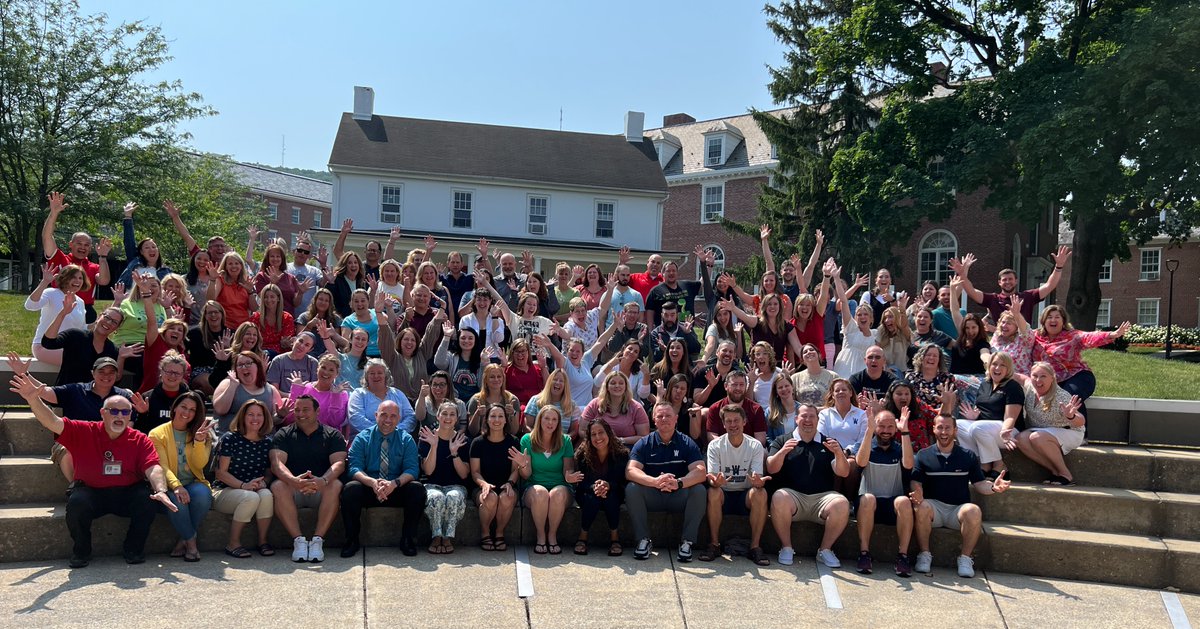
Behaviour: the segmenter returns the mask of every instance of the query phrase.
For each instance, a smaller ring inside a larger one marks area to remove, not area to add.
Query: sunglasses
[[[128,416],[132,414],[132,409],[120,409],[106,408],[105,411],[111,414],[119,416]]]
[[[294,252],[305,255],[309,255],[311,254],[311,250],[309,250],[297,248]]]

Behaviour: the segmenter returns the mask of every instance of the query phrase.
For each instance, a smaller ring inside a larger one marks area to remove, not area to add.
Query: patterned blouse
[[[1044,336],[1040,330],[1035,333],[1032,357],[1033,362],[1046,361],[1054,368],[1057,382],[1062,382],[1089,368],[1082,358],[1083,350],[1107,345],[1113,341],[1108,331],[1085,332],[1072,329],[1063,331],[1053,337]]]
[[[1028,329],[1023,332],[1019,332],[1012,341],[1005,341],[1001,336],[998,329],[991,342],[993,352],[1005,352],[1013,358],[1015,372],[1024,375],[1029,375],[1033,363],[1032,356],[1034,341],[1034,333]]]
[[[1073,430],[1081,433],[1085,430],[1084,426],[1070,426],[1070,422],[1063,413],[1060,405],[1067,405],[1071,399],[1071,394],[1060,387],[1055,386],[1054,399],[1046,399],[1039,397],[1035,389],[1030,385],[1026,385],[1024,407],[1026,424],[1030,428],[1061,428]]]
[[[905,374],[904,379],[914,387],[917,398],[923,403],[936,409],[940,407],[938,388],[947,383],[955,383],[954,375],[940,371],[932,380],[925,380],[918,371],[910,370]]]
[[[230,461],[227,471],[241,482],[247,482],[266,475],[269,467],[269,452],[271,448],[272,440],[268,437],[261,438],[257,441],[251,441],[239,433],[230,432],[224,435],[220,440],[218,448],[218,457],[230,457]],[[218,479],[214,484],[218,488],[228,487]]]

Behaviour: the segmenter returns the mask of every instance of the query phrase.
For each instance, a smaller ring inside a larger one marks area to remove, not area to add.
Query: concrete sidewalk
[[[157,555],[141,566],[127,566],[118,558],[99,558],[88,568],[71,571],[61,561],[6,564],[0,571],[5,596],[0,599],[0,613],[5,627],[154,627],[201,624],[211,627],[498,627],[788,627],[830,624],[866,626],[977,627],[1180,627],[1178,611],[1194,621],[1200,620],[1200,596],[1108,585],[982,572],[973,579],[960,579],[951,570],[936,568],[933,577],[895,578],[889,564],[877,564],[876,574],[865,576],[846,568],[833,571],[826,584],[811,557],[797,557],[796,566],[755,567],[743,558],[680,564],[662,547],[648,561],[634,561],[628,548],[624,557],[611,559],[599,548],[586,557],[574,556],[568,547],[561,556],[530,555],[528,569],[534,595],[519,598],[517,552],[487,553],[468,547],[446,557],[423,554],[409,560],[392,548],[370,548],[353,559],[340,559],[335,548],[323,564],[293,564],[283,549],[277,557],[236,560],[210,552],[196,565]],[[1177,602],[1175,625],[1167,608]]]

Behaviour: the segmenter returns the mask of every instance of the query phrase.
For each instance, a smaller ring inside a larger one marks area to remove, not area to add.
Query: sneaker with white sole
[[[636,546],[633,554],[635,559],[640,560],[648,559],[652,548],[652,541],[648,538],[644,538],[639,540]]]
[[[309,543],[308,552],[308,561],[315,563],[323,561],[325,557],[323,550],[323,538],[315,535]]]
[[[304,537],[300,536],[295,538],[293,542],[293,547],[292,560],[295,562],[307,562],[309,557],[309,543]]]
[[[790,547],[784,547],[779,551],[778,558],[778,562],[782,565],[792,565],[794,562],[794,549]]]
[[[914,572],[921,574],[929,574],[932,570],[932,554],[925,550],[917,555],[914,567]]]
[[[831,568],[840,568],[841,564],[840,561],[831,549],[819,549],[816,555],[816,560]]]
[[[692,550],[693,543],[688,540],[682,540],[678,549],[677,558],[679,561],[684,563],[692,561],[693,557],[693,548]]]
[[[975,575],[973,558],[965,555],[960,555],[957,559],[958,576],[965,578],[973,578]]]

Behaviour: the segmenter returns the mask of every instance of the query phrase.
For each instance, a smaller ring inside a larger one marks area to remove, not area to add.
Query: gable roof
[[[622,135],[607,135],[373,115],[370,120],[354,120],[351,113],[343,113],[329,161],[330,170],[336,170],[339,166],[418,174],[485,178],[667,194],[667,186],[651,140],[645,139],[639,144],[629,143]]]
[[[275,194],[312,202],[313,204],[332,207],[332,183],[299,175],[283,172],[248,164],[234,162],[230,166],[240,182],[256,193],[271,195]]]
[[[656,129],[650,129],[645,132],[647,139],[669,134],[678,140],[682,147],[663,169],[665,176],[689,175],[708,172],[717,173],[723,170],[742,169],[752,166],[773,166],[779,161],[771,157],[771,143],[748,112],[737,116],[673,125]],[[705,134],[724,131],[740,139],[723,165],[705,166]],[[764,112],[775,116],[791,113],[794,108],[785,108]]]

